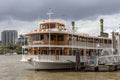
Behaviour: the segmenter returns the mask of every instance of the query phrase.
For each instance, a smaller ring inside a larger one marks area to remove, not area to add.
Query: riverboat
[[[44,22],[41,22],[39,28],[29,33],[25,34],[25,36],[29,37],[29,44],[27,45],[22,46],[22,51],[23,53],[21,61],[24,62],[31,64],[35,69],[59,69],[72,68],[76,66],[76,56],[79,56],[80,58],[80,64],[81,66],[83,62],[85,66],[86,65],[90,65],[95,62],[93,61],[95,60],[94,56],[99,56],[103,49],[110,48],[112,47],[112,39],[108,37],[109,36],[105,34],[98,36],[92,36],[88,34],[83,33],[79,33],[75,32],[75,23],[73,20],[71,30],[67,29],[66,25],[63,23],[58,21],[54,21],[50,20],[51,14],[52,14],[50,10],[48,14],[49,16],[49,20]],[[103,29],[103,22],[101,19],[101,29]],[[95,63],[96,66],[99,63]],[[102,30],[101,33],[103,33]],[[91,58],[92,56],[92,60]]]

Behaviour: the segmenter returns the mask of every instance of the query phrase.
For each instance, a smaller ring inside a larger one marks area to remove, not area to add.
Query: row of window
[[[37,52],[38,51],[34,51],[34,54],[40,54],[49,55],[47,54],[56,55],[54,54],[59,55],[64,55],[64,50],[55,50],[57,51],[53,50],[40,50]]]
[[[55,28],[55,24],[48,24],[44,25],[41,25],[40,28],[43,29]]]
[[[55,55],[64,55],[64,53],[65,55],[64,50],[40,50],[38,51],[34,51],[34,54],[39,54],[50,55],[48,54]],[[69,55],[76,55],[76,53],[80,53],[81,56],[84,56],[84,50],[79,51],[81,50],[69,50]],[[91,56],[93,52],[94,53],[97,53],[95,54],[93,55],[99,55],[99,52],[100,54],[102,50],[96,50],[90,51],[92,50],[86,50],[86,54],[87,56]]]
[[[47,25],[42,25],[41,24],[40,29],[47,29],[60,28],[64,28],[64,26],[58,26],[55,24],[45,24]]]
[[[111,44],[113,42],[111,40],[105,39],[100,39],[88,38],[84,38],[80,37],[82,38],[78,37],[73,37],[73,41],[87,42],[94,43],[92,42],[97,43],[104,43]],[[43,35],[43,34],[40,35],[33,35],[32,40],[33,38],[33,41],[45,40],[49,40],[49,34],[44,35],[46,34]],[[64,41],[65,37],[64,39],[64,35],[57,35],[51,34],[50,36],[50,40]],[[70,35],[69,40],[70,41],[72,41],[72,37]]]
[[[33,35],[32,40],[33,38],[33,41],[45,40],[49,40],[49,34],[45,35]],[[64,35],[56,35],[58,36],[54,35],[50,35],[50,38],[51,40],[64,41]]]
[[[92,42],[97,43],[106,43],[111,44],[113,42],[111,40],[105,39],[100,39],[88,38],[84,38],[80,37],[82,38],[72,37],[74,38],[70,37],[69,38],[69,39],[71,42],[73,38],[73,42],[74,41],[87,42],[94,43]]]

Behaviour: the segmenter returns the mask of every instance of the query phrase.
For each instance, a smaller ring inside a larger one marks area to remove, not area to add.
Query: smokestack
[[[103,33],[104,32],[103,29],[103,24],[104,20],[102,19],[100,19],[100,25],[101,31],[99,32]]]
[[[109,36],[107,32],[106,34],[104,31],[104,20],[102,19],[100,19],[100,36],[103,37],[108,37]]]
[[[72,24],[72,30],[76,29],[75,28],[75,22],[73,20],[71,24]]]

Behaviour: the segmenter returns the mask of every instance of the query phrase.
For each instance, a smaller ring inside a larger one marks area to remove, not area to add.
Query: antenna
[[[120,23],[119,26],[118,33],[120,33]]]
[[[51,21],[51,15],[54,13],[51,12],[51,8],[49,8],[49,10],[47,14],[48,16],[48,20]]]

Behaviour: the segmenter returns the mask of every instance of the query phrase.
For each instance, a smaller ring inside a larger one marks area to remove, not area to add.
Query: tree
[[[0,45],[0,55],[5,53],[5,49],[4,46]]]
[[[5,46],[1,45],[0,46],[0,56],[2,54],[13,53],[22,54],[22,45],[20,44],[15,44],[9,43],[9,44]]]
[[[20,44],[16,44],[16,51],[18,54],[22,54],[22,45]]]

